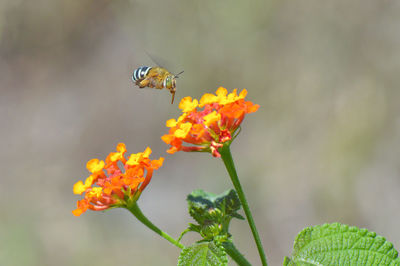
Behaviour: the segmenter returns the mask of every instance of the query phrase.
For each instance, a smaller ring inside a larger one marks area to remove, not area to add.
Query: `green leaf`
[[[292,265],[381,265],[400,266],[400,259],[398,256],[398,252],[394,249],[393,244],[389,242],[384,238],[366,229],[360,229],[356,227],[351,227],[337,223],[333,223],[304,228],[298,235],[295,241],[293,254],[291,258],[285,257],[283,265],[287,266]]]
[[[238,215],[236,212],[240,209],[241,205],[240,201],[235,190],[231,189],[231,190],[225,192],[219,195],[215,198],[215,204],[217,208],[224,210],[224,212],[228,215]]]
[[[231,189],[219,195],[217,195],[200,190],[196,190],[187,196],[189,214],[197,221],[198,225],[190,224],[188,230],[198,232],[206,241],[217,240],[220,242],[226,241],[230,237],[229,228],[230,222],[233,218],[244,219],[241,215],[237,213],[241,206],[240,201],[235,190]]]
[[[186,266],[190,265],[203,266],[214,266],[227,265],[228,259],[226,253],[224,249],[221,245],[217,245],[213,242],[208,242],[206,243],[200,243],[184,248],[181,252],[178,262],[178,266]]]
[[[188,201],[193,203],[194,204],[199,204],[199,206],[210,207],[214,206],[213,202],[216,196],[212,193],[206,192],[205,191],[201,189],[196,189],[198,190],[194,190],[191,194],[188,195],[187,199]]]
[[[215,205],[212,200],[215,195],[211,193],[207,193],[202,190],[196,190],[189,194],[187,198],[189,210],[189,214],[191,215],[193,219],[197,221],[200,225],[209,224],[211,218],[209,214],[210,210],[214,209]]]
[[[241,206],[240,201],[235,190],[231,189],[219,195],[212,194],[199,189],[194,191],[188,195],[187,199],[189,207],[189,212],[192,217],[201,225],[206,225],[220,220],[222,216],[227,216],[234,217],[240,219],[244,219],[241,215],[237,213]]]

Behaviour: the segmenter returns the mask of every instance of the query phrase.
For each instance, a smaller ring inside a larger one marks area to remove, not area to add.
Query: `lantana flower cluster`
[[[245,101],[247,92],[244,88],[238,96],[236,88],[229,95],[225,88],[219,87],[215,94],[204,94],[199,101],[190,97],[186,97],[181,100],[179,107],[183,113],[177,120],[171,119],[166,122],[166,126],[170,128],[169,133],[162,136],[162,140],[171,146],[167,152],[171,154],[180,151],[194,151],[209,152],[215,157],[221,157],[219,150],[224,145],[229,145],[237,135],[245,115],[257,111],[260,106],[249,101]],[[72,189],[75,194],[84,195],[84,199],[77,201],[77,207],[73,212],[74,216],[79,216],[87,210],[102,211],[110,208],[119,207],[130,208],[135,204],[142,192],[149,183],[155,170],[162,166],[164,158],[161,157],[157,160],[150,160],[151,149],[147,148],[143,153],[131,154],[127,160],[125,156],[127,151],[125,144],[119,142],[115,152],[110,153],[105,160],[93,159],[87,163],[87,168],[91,174],[85,181],[78,181]]]
[[[252,113],[258,110],[260,106],[244,99],[248,93],[244,88],[238,96],[236,88],[229,95],[225,88],[221,87],[216,91],[216,95],[205,93],[199,101],[190,97],[186,97],[181,100],[179,107],[183,113],[177,120],[171,119],[166,122],[166,126],[170,128],[169,133],[163,136],[162,139],[165,143],[172,145],[167,152],[172,154],[178,151],[198,151],[211,152],[214,157],[220,157],[221,155],[218,150],[226,143],[230,143],[234,139],[236,131],[238,130],[246,114]]]
[[[151,149],[147,147],[144,152],[130,155],[128,159],[125,158],[126,148],[125,143],[118,143],[116,151],[109,154],[105,161],[97,159],[90,160],[87,164],[87,168],[91,174],[84,182],[78,181],[73,188],[73,192],[80,195],[85,194],[83,199],[77,202],[77,208],[73,212],[74,216],[79,216],[88,209],[96,211],[100,211],[115,207],[127,207],[131,204],[135,203],[152,178],[153,171],[162,166],[164,158],[161,157],[157,160],[150,160]]]

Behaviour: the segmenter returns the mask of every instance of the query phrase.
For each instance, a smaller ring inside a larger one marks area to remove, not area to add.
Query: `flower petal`
[[[95,173],[99,172],[103,169],[105,165],[104,161],[100,160],[95,158],[96,159],[91,159],[87,164],[87,168],[91,173]]]

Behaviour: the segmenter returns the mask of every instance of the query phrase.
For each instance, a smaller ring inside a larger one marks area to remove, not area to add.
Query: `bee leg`
[[[170,91],[170,92],[172,95],[171,105],[172,104],[173,104],[175,96],[176,89],[175,88],[171,88]]]
[[[172,97],[171,104],[173,104],[175,96],[175,92],[170,92],[172,93]]]
[[[136,85],[140,87],[138,88],[143,88],[148,86],[150,82],[148,81],[150,80],[145,79],[144,80],[136,81]]]

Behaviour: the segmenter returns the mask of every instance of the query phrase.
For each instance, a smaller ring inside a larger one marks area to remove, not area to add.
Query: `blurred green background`
[[[125,210],[117,209],[106,213],[88,212],[78,218],[71,214],[79,197],[72,194],[72,184],[87,177],[86,162],[92,158],[104,158],[120,142],[125,142],[130,153],[140,152],[150,145],[155,157],[166,156],[165,165],[157,172],[139,201],[142,210],[155,224],[177,237],[191,219],[186,211],[186,195],[198,187],[218,194],[232,186],[221,161],[207,154],[189,153],[165,154],[167,147],[159,138],[167,132],[165,121],[179,115],[178,102],[185,96],[199,97],[206,92],[214,92],[219,87],[248,89],[248,98],[262,107],[245,119],[242,132],[232,145],[233,155],[271,266],[281,264],[285,255],[290,255],[295,236],[303,227],[335,221],[370,229],[385,237],[400,250],[400,88],[400,2],[387,0],[289,1],[241,1],[237,0],[167,1],[140,0],[128,1],[83,0],[79,1],[21,0],[1,0],[0,5],[0,119],[1,125],[0,152],[0,265],[176,265],[179,250],[145,228]],[[166,59],[172,72],[186,71],[178,80],[176,103],[171,105],[169,91],[139,90],[130,80],[133,69],[143,65],[154,65],[147,53]],[[247,224],[241,221],[233,221],[231,229],[238,247],[255,265],[259,265],[258,255]],[[188,234],[183,241],[186,245],[200,238],[196,234]]]

